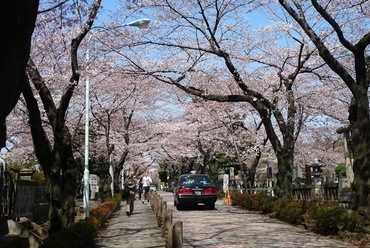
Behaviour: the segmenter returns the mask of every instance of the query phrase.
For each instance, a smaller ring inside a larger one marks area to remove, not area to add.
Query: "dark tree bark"
[[[274,188],[277,196],[291,198],[292,194],[293,163],[294,159],[294,149],[296,141],[300,133],[303,122],[302,108],[298,111],[300,107],[295,103],[294,93],[292,88],[295,81],[299,74],[302,73],[303,67],[312,54],[303,55],[303,44],[301,44],[301,48],[298,55],[298,60],[295,71],[286,76],[283,75],[284,67],[280,68],[279,77],[283,86],[280,90],[284,92],[287,96],[286,102],[286,114],[278,108],[278,99],[271,101],[262,94],[251,89],[246,85],[233,64],[228,53],[220,50],[218,55],[223,58],[230,73],[234,76],[234,80],[243,91],[244,95],[218,95],[204,94],[199,90],[181,85],[181,81],[185,77],[181,77],[176,80],[171,80],[171,83],[187,93],[200,97],[206,100],[222,102],[245,102],[250,104],[258,113],[262,121],[262,124],[266,130],[267,138],[270,142],[278,160],[278,165],[277,182]],[[275,130],[274,123],[277,123],[278,129]],[[283,138],[279,138],[278,133],[280,131]]]
[[[89,18],[78,35],[71,41],[71,55],[72,75],[69,83],[65,91],[60,100],[59,107],[56,106],[52,94],[47,86],[36,65],[30,58],[26,67],[27,76],[23,77],[24,88],[23,93],[29,114],[30,126],[36,155],[43,170],[50,193],[50,207],[49,211],[50,231],[52,233],[69,226],[74,223],[75,212],[74,210],[77,187],[77,178],[79,174],[79,169],[73,155],[71,134],[66,124],[66,112],[75,89],[78,85],[80,76],[79,72],[77,52],[80,44],[91,28],[100,6],[101,0],[94,2]],[[52,138],[53,142],[52,145],[42,125],[40,112],[28,78],[29,78],[39,95],[46,113],[47,118],[52,130]]]
[[[277,71],[280,86],[272,93],[279,92],[272,99],[270,95],[250,87],[248,80],[244,80],[243,75],[239,73],[238,69],[232,59],[231,54],[223,48],[224,37],[220,38],[220,34],[222,27],[220,24],[227,11],[227,7],[216,4],[204,6],[198,1],[198,7],[204,27],[193,21],[191,17],[181,14],[181,11],[176,12],[170,4],[167,5],[170,11],[172,10],[182,18],[199,33],[204,39],[208,41],[207,46],[199,45],[198,39],[193,41],[195,45],[191,47],[165,41],[163,42],[152,41],[150,43],[156,46],[174,47],[188,51],[198,51],[202,54],[205,53],[216,56],[223,62],[227,71],[233,78],[234,84],[239,87],[240,91],[232,91],[237,93],[228,95],[210,94],[211,89],[205,93],[203,89],[185,85],[190,82],[183,83],[184,79],[190,74],[197,69],[197,61],[192,56],[193,63],[176,78],[169,74],[167,76],[161,71],[156,74],[151,71],[147,71],[145,75],[150,75],[162,82],[173,85],[190,94],[210,101],[243,103],[247,104],[256,110],[266,131],[267,137],[278,160],[278,165],[277,184],[274,185],[277,197],[292,197],[292,185],[294,153],[295,144],[301,130],[303,123],[303,108],[295,100],[294,90],[293,85],[300,74],[306,73],[309,68],[304,68],[312,54],[308,49],[303,49],[305,44],[295,39],[301,45],[294,57],[296,58],[294,70],[287,75],[287,70],[288,64],[292,62],[291,58],[292,54],[287,55],[285,60],[280,64],[269,64],[265,61],[254,61],[278,70]],[[208,11],[211,7],[215,9],[215,20],[210,21]],[[279,101],[278,95],[281,94],[287,97]],[[141,74],[146,69],[139,67],[138,70]],[[202,55],[197,58],[201,60]]]
[[[77,178],[79,170],[76,162],[73,156],[71,138],[70,132],[65,124],[64,118],[58,119],[59,109],[56,109],[50,93],[36,69],[30,60],[30,66],[27,71],[31,77],[32,81],[40,93],[44,105],[48,106],[47,114],[50,122],[53,127],[54,142],[52,146],[42,126],[41,117],[37,102],[34,96],[27,77],[25,77],[25,86],[23,92],[29,114],[30,126],[36,154],[44,173],[46,181],[50,191],[49,199],[50,206],[49,211],[50,231],[51,233],[59,230],[63,227],[67,227],[74,223],[74,219],[75,215],[74,211],[76,190],[77,190]]]
[[[26,0],[22,1],[4,0],[0,9],[0,19],[1,27],[0,32],[2,35],[0,49],[1,58],[0,61],[0,97],[1,101],[0,108],[0,148],[5,146],[6,136],[6,117],[11,112],[18,100],[23,88],[24,77],[24,73],[30,52],[31,38],[34,28],[39,4],[39,0]]]
[[[279,2],[290,16],[299,24],[302,29],[316,46],[321,57],[327,64],[343,81],[352,93],[353,97],[349,110],[349,117],[351,137],[351,145],[354,161],[353,167],[354,173],[354,181],[352,186],[355,193],[353,208],[365,216],[370,217],[370,186],[369,182],[370,176],[370,127],[369,104],[368,94],[370,78],[367,69],[366,54],[366,50],[370,43],[370,32],[363,35],[356,44],[352,44],[344,35],[342,28],[330,14],[315,0],[310,1],[315,9],[324,19],[336,34],[338,41],[347,51],[353,55],[354,59],[355,78],[353,78],[352,73],[335,58],[332,53],[325,44],[324,39],[327,37],[320,37],[306,21],[305,12],[299,5],[295,5],[296,11],[288,1],[279,0]]]
[[[118,185],[121,180],[120,175],[121,177],[120,172],[123,170],[126,159],[129,153],[129,148],[127,147],[130,143],[130,138],[128,130],[131,125],[134,112],[133,110],[126,110],[123,112],[124,116],[123,118],[124,128],[123,133],[124,131],[124,141],[126,145],[126,146],[122,151],[119,157],[119,162],[115,165],[114,170],[114,180],[117,180],[118,183],[115,185]]]
[[[257,169],[257,167],[259,163],[261,156],[262,153],[260,151],[258,152],[257,152],[250,166],[251,167],[246,170],[247,171],[246,178],[245,185],[247,185],[246,183],[249,182],[250,182],[250,185],[252,185],[252,188],[255,182],[255,177]]]

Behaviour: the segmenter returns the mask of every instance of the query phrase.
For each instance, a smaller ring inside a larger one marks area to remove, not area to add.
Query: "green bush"
[[[344,213],[345,210],[343,208],[336,206],[323,205],[319,206],[316,206],[309,209],[308,209],[307,213],[308,221],[312,221],[316,224],[313,225],[313,230],[321,234],[325,235],[334,234],[338,232],[339,230],[338,226],[341,225],[341,217]]]
[[[273,207],[278,198],[262,194],[243,194],[239,192],[232,192],[231,195],[232,205],[235,206],[239,206],[242,208],[252,211],[260,211],[264,214],[270,213],[273,211]]]
[[[261,211],[260,206],[260,200],[265,196],[261,194],[248,194],[250,195],[246,195],[246,199],[248,199],[248,204],[246,205],[246,209],[252,211]]]
[[[283,198],[278,200],[273,208],[273,210],[275,213],[276,218],[293,225],[295,225],[303,223],[303,207],[301,202],[294,201],[286,198]]]
[[[244,194],[243,194],[239,192],[232,192],[230,195],[231,201],[233,206],[240,206],[242,205],[243,197],[244,199]]]
[[[276,218],[292,225],[305,224],[307,228],[320,234],[326,235],[333,234],[338,234],[339,231],[345,231],[361,233],[370,233],[369,224],[365,219],[356,212],[345,209],[339,206],[329,205],[322,205],[309,208],[305,215],[305,209],[301,201],[295,201],[287,198],[279,199],[278,198],[260,194],[243,194],[239,192],[233,192],[231,195],[232,205],[253,211],[260,211],[264,214],[273,213]]]
[[[359,213],[351,210],[346,210],[346,212],[341,218],[343,224],[344,222],[344,228],[343,226],[342,230],[346,230],[352,232],[358,232],[369,233],[369,232],[368,228],[369,224]]]
[[[367,232],[367,224],[363,218],[356,212],[345,209],[339,206],[324,205],[320,205],[308,209],[306,217],[306,221],[314,223],[315,224],[311,227],[313,231],[323,235],[331,235],[336,234],[340,231],[361,232]]]
[[[98,228],[90,219],[85,219],[75,224],[69,228],[60,230],[48,238],[40,247],[43,248],[65,248],[63,247],[73,248],[88,247],[92,245],[97,234]]]
[[[260,211],[264,214],[268,214],[273,212],[274,205],[276,204],[277,198],[275,197],[263,195],[265,196],[261,198],[259,202],[259,207]]]
[[[44,241],[40,248],[63,248],[67,247],[70,248],[91,247],[93,244],[98,231],[103,224],[107,222],[112,213],[118,209],[122,200],[121,198],[121,194],[116,194],[113,198],[109,198],[103,203],[96,207],[91,209],[89,213],[89,217],[74,224],[69,227],[56,232]]]

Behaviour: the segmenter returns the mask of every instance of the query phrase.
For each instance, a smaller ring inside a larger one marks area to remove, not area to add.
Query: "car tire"
[[[215,203],[211,203],[213,204],[209,204],[209,208],[210,210],[214,210],[215,208]]]

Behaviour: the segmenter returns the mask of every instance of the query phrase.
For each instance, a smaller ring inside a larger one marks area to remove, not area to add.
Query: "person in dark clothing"
[[[133,172],[129,172],[127,179],[125,181],[124,186],[124,190],[125,190],[127,195],[126,200],[126,212],[127,216],[130,216],[133,212],[134,208],[134,204],[136,191],[136,182],[134,178],[133,177]]]
[[[138,183],[138,196],[139,200],[141,200],[141,196],[143,191],[143,187],[142,178],[141,176]]]

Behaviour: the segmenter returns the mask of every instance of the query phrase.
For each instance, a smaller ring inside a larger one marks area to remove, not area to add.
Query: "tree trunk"
[[[30,52],[31,38],[35,25],[39,1],[35,0],[13,1],[15,0],[4,0],[0,11],[1,33],[2,34],[0,50],[1,57],[0,64],[0,97],[1,101],[0,106],[0,148],[5,147],[6,135],[6,125],[5,121],[7,116],[14,107],[19,98],[23,88],[23,81],[24,73]]]
[[[253,188],[254,187],[256,171],[258,165],[261,157],[261,152],[257,152],[256,156],[254,158],[250,167],[250,168],[247,169],[248,172],[247,177],[247,181],[248,183],[249,181]]]
[[[358,92],[356,99],[350,107],[350,124],[351,136],[350,149],[352,149],[354,157],[353,172],[354,170],[354,179],[352,187],[354,192],[354,203],[353,208],[361,214],[370,218],[370,206],[369,202],[370,192],[370,185],[369,181],[370,175],[370,132],[369,111],[367,95],[367,89],[363,88],[361,96]]]
[[[75,211],[74,213],[75,198],[77,187],[78,166],[73,156],[71,142],[71,136],[68,129],[65,125],[64,118],[57,118],[53,129],[54,139],[54,147],[52,148],[50,143],[42,126],[41,117],[37,102],[33,94],[27,77],[25,77],[23,93],[29,114],[31,132],[35,148],[35,152],[39,162],[43,170],[49,190],[49,196],[50,206],[49,211],[50,229],[50,233],[60,230],[63,227],[67,227],[74,223]]]
[[[292,190],[293,168],[293,154],[290,152],[277,152],[276,155],[277,155],[278,167],[278,171],[276,174],[277,182],[274,188],[276,196],[280,198],[287,198],[291,199],[292,197]]]

